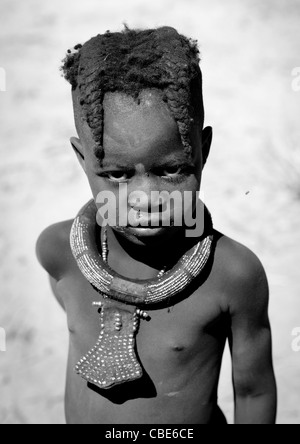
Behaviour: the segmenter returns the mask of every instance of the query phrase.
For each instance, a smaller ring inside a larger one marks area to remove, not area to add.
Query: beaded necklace
[[[79,213],[75,219],[71,231],[70,240],[72,252],[80,270],[93,287],[99,294],[100,301],[93,302],[93,306],[99,308],[101,332],[97,343],[78,363],[75,368],[75,372],[85,380],[101,389],[109,389],[117,385],[136,380],[143,376],[143,370],[136,353],[136,337],[140,324],[140,319],[149,320],[151,316],[143,309],[147,307],[154,309],[164,303],[168,303],[187,288],[195,278],[199,276],[210,258],[213,240],[213,228],[211,218],[208,212],[210,222],[207,231],[208,235],[182,257],[178,263],[169,271],[161,270],[155,279],[140,281],[123,278],[108,266],[108,248],[107,231],[103,230],[102,257],[97,249],[96,228],[97,209],[94,201],[90,201]]]

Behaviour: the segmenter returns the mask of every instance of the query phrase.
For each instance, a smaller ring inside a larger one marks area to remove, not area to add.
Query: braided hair
[[[203,125],[202,75],[199,65],[200,58],[197,42],[180,35],[175,29],[168,27],[146,30],[132,30],[126,27],[124,31],[117,33],[106,32],[93,38],[83,45],[77,45],[73,50],[69,50],[63,62],[62,71],[65,78],[72,86],[72,90],[79,95],[79,103],[83,111],[83,116],[91,130],[96,144],[96,154],[99,158],[103,158],[104,109],[103,104],[105,93],[110,92],[123,92],[139,100],[139,95],[142,90],[153,88],[161,90],[163,94],[163,99],[167,104],[177,124],[185,152],[190,156],[192,151],[190,136],[191,127],[196,123]]]

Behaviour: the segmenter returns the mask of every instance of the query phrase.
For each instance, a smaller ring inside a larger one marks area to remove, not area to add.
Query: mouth
[[[129,226],[125,228],[125,231],[135,236],[136,237],[141,237],[139,238],[146,237],[155,237],[163,234],[171,227],[133,227]]]

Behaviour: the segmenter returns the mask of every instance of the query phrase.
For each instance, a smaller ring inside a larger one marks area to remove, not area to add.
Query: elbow
[[[235,397],[238,398],[256,398],[264,396],[269,392],[265,390],[261,390],[256,387],[248,385],[249,386],[244,385],[246,386],[234,386]]]
[[[270,375],[267,379],[258,377],[254,378],[244,378],[242,379],[236,378],[233,383],[234,387],[235,397],[242,398],[257,398],[266,396],[277,397],[277,391],[276,386],[275,377]]]

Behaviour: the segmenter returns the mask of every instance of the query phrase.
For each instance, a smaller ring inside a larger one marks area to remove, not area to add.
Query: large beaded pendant
[[[105,298],[102,302],[94,302],[93,305],[99,309],[100,317],[101,332],[97,344],[80,361],[75,368],[76,373],[85,380],[101,389],[109,389],[119,384],[135,381],[143,376],[143,370],[138,360],[136,353],[136,335],[138,331],[140,323],[140,317],[147,319],[148,314],[132,307]]]

